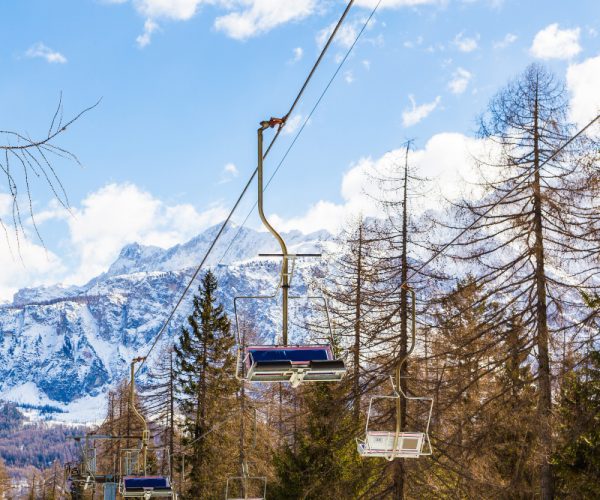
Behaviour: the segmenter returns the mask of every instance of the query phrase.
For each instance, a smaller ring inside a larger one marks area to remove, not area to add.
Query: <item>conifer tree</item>
[[[475,498],[484,486],[492,496],[501,496],[513,491],[533,496],[531,465],[533,439],[535,390],[530,368],[526,361],[530,351],[526,344],[521,325],[507,322],[500,325],[495,321],[499,305],[481,300],[486,293],[473,277],[468,277],[442,298],[436,306],[435,325],[432,334],[432,350],[428,365],[433,378],[430,387],[436,388],[432,435],[435,448],[433,480],[425,484],[421,495],[431,494],[435,491]]]
[[[386,344],[392,355],[387,355],[388,376],[399,361],[403,360],[400,376],[400,389],[405,395],[409,393],[408,383],[410,362],[406,357],[409,346],[409,318],[412,313],[408,287],[413,289],[420,301],[433,295],[432,277],[440,277],[429,274],[430,270],[422,269],[416,251],[424,246],[422,240],[429,224],[423,217],[417,220],[414,207],[424,195],[423,190],[426,180],[416,175],[410,161],[412,141],[407,141],[401,157],[390,159],[383,173],[385,177],[379,179],[380,189],[379,201],[387,213],[385,224],[381,228],[380,241],[384,258],[381,273],[382,282],[388,285],[384,287],[386,295],[385,300],[391,313],[386,319],[383,330],[387,331]],[[405,487],[407,479],[407,461],[402,458],[396,458],[389,468],[393,486],[392,498],[402,500],[405,496]],[[407,430],[408,415],[406,398],[401,398],[399,408],[402,431]],[[421,305],[420,309],[427,309]]]
[[[558,404],[559,426],[558,448],[552,460],[558,479],[558,492],[565,497],[578,498],[600,498],[600,351],[592,348],[586,356],[582,359],[565,375]]]
[[[235,378],[235,358],[231,351],[235,344],[229,320],[216,296],[218,284],[214,274],[209,271],[202,278],[198,295],[194,296],[192,313],[188,318],[188,326],[182,328],[180,337],[175,347],[178,397],[180,407],[185,419],[184,428],[186,435],[184,443],[188,448],[190,469],[187,498],[219,498],[222,494],[225,476],[231,469],[229,462],[236,458],[231,451],[236,449],[234,436],[223,429],[204,435],[236,410],[235,397],[238,384]]]
[[[340,392],[341,386],[333,384],[314,384],[303,388],[299,396],[301,400],[300,411],[304,417],[297,430],[293,445],[286,443],[275,457],[276,482],[270,490],[270,498],[281,500],[293,499],[357,498],[366,490],[367,478],[364,473],[367,469],[356,453],[352,412],[343,403],[344,398]]]
[[[339,237],[339,243],[343,250],[335,261],[331,262],[324,278],[324,290],[331,307],[331,320],[335,330],[335,334],[342,346],[348,347],[349,355],[347,359],[348,372],[341,384],[346,385],[353,411],[353,417],[357,430],[360,425],[363,408],[362,395],[374,382],[377,377],[372,368],[364,370],[374,352],[388,349],[382,337],[381,324],[387,310],[386,289],[380,285],[386,280],[382,270],[380,230],[375,221],[366,221],[360,217],[348,225]]]

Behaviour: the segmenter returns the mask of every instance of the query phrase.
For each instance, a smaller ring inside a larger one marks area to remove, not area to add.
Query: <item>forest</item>
[[[348,370],[341,382],[305,383],[294,389],[285,383],[254,384],[236,379],[237,326],[216,297],[219,284],[210,270],[201,275],[192,312],[173,345],[161,353],[159,363],[147,369],[136,394],[136,404],[150,424],[152,446],[148,457],[151,471],[169,475],[181,499],[258,497],[265,490],[268,499],[536,498],[600,498],[600,285],[600,159],[598,139],[590,129],[578,129],[569,120],[568,96],[563,82],[544,66],[532,64],[496,94],[478,119],[478,133],[487,148],[471,160],[481,177],[469,196],[438,210],[418,210],[431,191],[430,181],[413,168],[411,142],[407,142],[404,160],[372,175],[379,194],[373,201],[385,208],[385,219],[359,218],[349,221],[337,240],[339,251],[314,264],[310,286],[327,297],[334,347]],[[108,395],[106,419],[95,433],[128,436],[99,444],[97,469],[114,467],[114,457],[138,445],[133,437],[143,431],[130,406],[128,379]],[[402,431],[426,431],[432,451],[417,458],[371,458],[358,455],[356,438],[364,438],[367,414],[371,429],[392,430],[398,421]],[[303,316],[310,342],[321,343],[328,335],[324,311],[319,309]],[[244,317],[238,326],[246,343],[261,344],[261,317]],[[42,491],[33,485],[30,498],[61,498],[55,489]],[[11,497],[5,474],[0,466],[0,492]],[[92,493],[71,487],[72,498],[84,498]],[[416,345],[411,342],[411,320],[416,317]],[[389,382],[398,368],[400,385]],[[392,396],[377,400],[370,406],[372,396]],[[431,415],[425,399],[432,398]]]

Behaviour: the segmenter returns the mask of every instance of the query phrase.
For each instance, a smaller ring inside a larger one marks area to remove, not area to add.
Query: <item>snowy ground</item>
[[[106,406],[106,394],[102,393],[96,396],[87,396],[66,404],[51,400],[41,392],[34,383],[28,382],[0,392],[0,400],[13,402],[27,407],[20,408],[21,412],[33,422],[42,420],[49,424],[93,425],[101,423],[104,418]],[[43,408],[48,406],[59,409],[55,412],[46,412]]]

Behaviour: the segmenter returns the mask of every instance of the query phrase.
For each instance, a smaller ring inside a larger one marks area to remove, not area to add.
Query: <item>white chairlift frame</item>
[[[402,392],[401,388],[396,388],[392,379],[393,395],[389,396],[373,396],[370,400],[365,429],[365,438],[361,439],[357,438],[357,448],[360,455],[364,457],[378,457],[385,458],[389,461],[399,458],[418,458],[422,456],[428,456],[432,455],[432,448],[429,435],[429,429],[432,415],[433,405],[433,398],[427,397],[414,397],[408,396]],[[397,400],[403,397],[407,400],[418,401],[429,401],[429,407],[426,427],[424,432],[404,431],[374,431],[369,429],[370,421],[372,414],[374,401],[384,399]],[[404,440],[417,440],[416,446],[412,447],[404,446]],[[385,445],[380,448],[374,448],[372,441],[379,440]],[[424,450],[425,445],[428,447]]]
[[[266,498],[267,480],[266,476],[232,476],[227,478],[226,485],[225,500],[263,500]],[[240,482],[244,485],[243,490],[247,490],[246,486],[249,481],[254,481],[257,485],[259,481],[262,485],[262,496],[258,497],[252,496],[248,496],[247,493],[242,496],[229,496],[230,491],[232,483],[236,482]]]
[[[433,397],[411,397],[404,393],[401,386],[401,367],[413,350],[416,342],[416,293],[406,283],[401,287],[412,295],[412,327],[411,331],[412,343],[410,349],[408,349],[396,368],[397,386],[394,382],[394,378],[390,376],[393,391],[391,396],[373,396],[370,400],[365,429],[365,439],[356,438],[359,455],[366,457],[381,457],[391,461],[397,458],[418,458],[422,456],[432,455],[432,448],[429,433],[433,407]],[[425,432],[406,432],[401,429],[400,409],[397,403],[396,408],[396,429],[392,431],[375,431],[368,429],[373,411],[373,402],[379,399],[391,399],[399,402],[402,397],[407,401],[429,401],[429,408]],[[411,446],[406,446],[404,442],[410,442]],[[426,442],[428,451],[423,450]],[[373,447],[375,441],[379,447]]]

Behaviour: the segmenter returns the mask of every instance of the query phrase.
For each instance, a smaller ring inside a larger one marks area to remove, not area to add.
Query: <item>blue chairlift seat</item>
[[[125,498],[140,498],[144,499],[157,498],[173,498],[173,491],[168,478],[159,476],[128,476],[123,478],[123,487],[122,496]]]
[[[344,360],[334,359],[331,345],[288,346],[264,345],[246,347],[244,360],[245,364],[246,379],[250,381],[263,382],[288,382],[295,388],[303,382],[315,382],[338,381],[342,379],[346,371]]]

